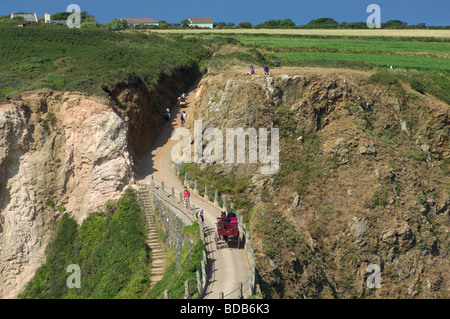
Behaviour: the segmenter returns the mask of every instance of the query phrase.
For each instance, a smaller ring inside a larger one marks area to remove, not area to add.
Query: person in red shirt
[[[186,209],[188,205],[188,201],[190,196],[190,192],[188,190],[186,186],[184,188],[183,194],[183,198]]]

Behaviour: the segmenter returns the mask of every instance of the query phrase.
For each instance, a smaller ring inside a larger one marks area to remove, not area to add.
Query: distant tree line
[[[339,23],[333,19],[328,17],[313,19],[305,25],[297,25],[290,19],[268,20],[255,25],[248,21],[242,22],[236,24],[232,22],[214,22],[214,28],[221,29],[300,29],[315,29],[319,28],[330,29],[368,29],[366,22],[351,22],[349,23],[345,22]],[[399,20],[390,20],[384,23],[381,23],[381,28],[390,29],[450,29],[450,26],[428,26],[424,23],[419,23],[415,25],[407,25],[407,23]],[[164,20],[160,20],[160,26],[147,26],[139,25],[134,28],[157,28],[161,29],[176,28],[193,28],[189,26],[189,20],[185,19],[178,23],[168,23]]]
[[[368,29],[366,22],[342,22],[340,23],[329,17],[324,17],[311,20],[306,25],[297,25],[290,19],[268,20],[255,25],[248,21],[242,22],[236,24],[232,22],[214,22],[214,28],[221,29],[311,29],[316,29],[320,28],[327,29]],[[116,18],[102,25],[95,21],[95,17],[84,11],[81,14],[82,27],[103,27],[114,30],[121,30],[129,28],[128,24],[123,20]],[[420,23],[413,25],[407,25],[407,23],[399,20],[390,20],[381,24],[381,28],[388,29],[450,29],[450,26],[428,26],[424,23]],[[188,18],[176,23],[169,23],[163,20],[159,20],[159,26],[149,25],[138,25],[131,28],[139,29],[166,29],[189,28],[200,28],[198,27],[191,27]],[[59,12],[51,16],[52,20],[66,20],[71,13],[69,12]],[[10,21],[10,15],[5,16],[0,16],[0,23]],[[15,21],[18,21],[22,18],[19,18]]]

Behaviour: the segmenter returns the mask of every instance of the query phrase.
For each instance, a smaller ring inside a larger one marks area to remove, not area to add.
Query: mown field
[[[231,47],[227,50],[218,50],[211,65],[220,69],[228,67],[237,61],[261,67],[266,64],[273,68],[276,61],[280,61],[282,66],[333,68],[344,68],[380,72],[388,69],[391,64],[394,69],[393,76],[409,84],[420,93],[429,93],[450,104],[450,30],[268,30],[258,29],[236,30],[221,30],[174,30],[165,36],[172,39],[186,39],[202,41],[217,48],[224,47],[220,43],[224,41]],[[150,33],[155,31],[144,30],[139,32]]]
[[[419,37],[450,38],[450,30],[431,30],[427,29],[423,30],[380,29],[212,29],[189,29],[185,30],[173,29],[158,30],[154,29],[150,32],[161,33],[178,33],[211,34],[221,35],[222,34],[251,34],[249,35],[260,34],[295,35],[334,36],[371,37],[403,37],[412,38]]]
[[[272,56],[286,62],[323,60],[321,61],[341,61],[370,63],[380,67],[387,67],[392,64],[395,68],[412,69],[423,71],[445,72],[450,70],[450,40],[445,43],[442,39],[433,42],[429,39],[403,40],[392,38],[337,38],[333,37],[323,38],[272,36],[236,36],[235,38],[245,45],[251,45],[267,52],[273,52]]]
[[[413,39],[385,38],[380,37],[375,38],[332,37],[269,35],[244,35],[239,34],[231,36],[225,35],[222,38],[234,39],[244,46],[255,48],[265,54],[269,64],[273,65],[275,61],[281,61],[284,65],[299,66],[316,61],[319,67],[322,61],[324,67],[331,66],[340,62],[350,68],[371,68],[375,66],[383,68],[393,65],[395,69],[412,69],[420,71],[443,72],[450,72],[450,39],[417,38]],[[214,39],[215,35],[202,36],[205,40]],[[199,35],[185,35],[184,38],[195,38]]]

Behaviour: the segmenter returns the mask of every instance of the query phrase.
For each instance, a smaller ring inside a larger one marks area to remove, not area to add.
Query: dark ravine
[[[123,116],[129,125],[128,142],[131,154],[136,162],[142,159],[143,155],[149,152],[159,133],[164,124],[162,114],[166,108],[172,109],[177,100],[177,94],[185,92],[202,74],[197,67],[192,67],[188,68],[181,68],[174,71],[170,75],[164,74],[160,75],[158,83],[153,89],[149,90],[140,78],[136,76],[128,76],[109,86],[104,86],[103,89],[110,97],[114,104],[115,111]]]

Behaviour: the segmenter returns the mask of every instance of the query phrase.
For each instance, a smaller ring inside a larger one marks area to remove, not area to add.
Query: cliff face
[[[194,66],[192,69],[179,69],[170,74],[162,74],[156,86],[150,90],[138,76],[127,75],[113,83],[104,84],[102,88],[107,94],[101,97],[71,92],[57,92],[47,89],[23,93],[18,100],[0,106],[0,298],[14,298],[21,292],[45,258],[45,247],[51,240],[57,224],[64,211],[70,212],[79,224],[92,212],[103,210],[106,202],[120,197],[125,186],[133,184],[139,175],[136,165],[151,148],[163,125],[162,112],[176,101],[176,93],[183,92],[200,74]]]
[[[280,129],[280,170],[272,175],[259,174],[260,164],[200,164],[202,168],[233,178],[253,174],[243,195],[255,203],[255,211],[250,215],[260,284],[265,296],[283,298],[440,298],[450,296],[450,277],[448,273],[450,256],[449,129],[450,110],[448,105],[430,96],[424,96],[399,83],[380,85],[367,74],[349,71],[277,70],[271,79],[260,75],[248,77],[233,71],[205,78],[200,84],[197,103],[189,109],[187,127],[193,129],[193,119],[203,118],[203,129],[218,128],[225,132],[225,128],[275,127]],[[381,289],[371,289],[366,286],[367,268],[372,263],[381,268]]]
[[[133,162],[127,147],[127,123],[112,110],[107,101],[96,100],[76,93],[58,93],[46,90],[23,94],[21,101],[2,106],[0,110],[0,125],[2,132],[0,139],[0,179],[1,183],[0,204],[1,217],[0,230],[0,296],[4,298],[16,296],[32,276],[44,257],[43,251],[64,208],[73,214],[77,221],[81,222],[90,212],[102,209],[107,200],[118,198],[123,188],[134,180],[132,166]]]

